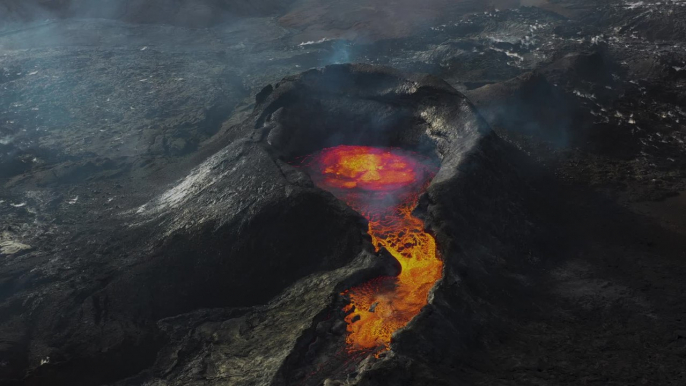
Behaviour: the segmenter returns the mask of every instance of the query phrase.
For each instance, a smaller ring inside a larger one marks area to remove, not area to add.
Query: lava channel
[[[373,352],[377,354],[390,349],[391,334],[409,323],[427,303],[430,290],[442,274],[443,263],[437,255],[435,238],[424,231],[424,222],[411,214],[417,205],[419,196],[426,188],[436,172],[436,167],[425,159],[415,154],[397,149],[360,146],[341,146],[325,149],[307,158],[303,163],[317,186],[331,192],[365,217],[369,224],[368,232],[377,251],[384,247],[400,263],[401,271],[398,276],[376,278],[342,293],[351,300],[344,309],[346,313],[347,333],[346,341],[349,352]]]

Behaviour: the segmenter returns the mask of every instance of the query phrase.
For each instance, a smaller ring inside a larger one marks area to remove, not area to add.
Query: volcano
[[[170,267],[180,267],[177,277],[187,277],[187,269],[180,264],[198,241],[182,234],[195,235],[202,224],[193,225],[200,217],[216,225],[202,232],[206,250],[215,250],[212,292],[253,294],[256,288],[252,282],[238,279],[227,283],[224,277],[240,271],[240,276],[260,266],[260,276],[273,278],[273,293],[282,293],[264,307],[247,308],[244,315],[235,317],[232,329],[246,340],[239,344],[229,334],[211,350],[221,348],[222,368],[231,369],[230,381],[238,384],[254,379],[254,365],[260,367],[261,379],[272,379],[275,384],[318,384],[327,380],[363,379],[409,360],[438,361],[438,357],[459,359],[473,343],[461,335],[477,326],[454,314],[455,310],[483,307],[483,301],[495,309],[499,301],[468,285],[494,280],[488,291],[508,283],[509,270],[489,263],[470,275],[457,278],[464,256],[480,250],[480,253],[496,253],[503,245],[488,242],[505,228],[483,213],[518,212],[524,203],[511,196],[526,189],[506,161],[510,151],[479,116],[465,97],[437,78],[366,65],[333,65],[320,70],[312,70],[267,87],[257,97],[257,104],[251,116],[242,123],[251,130],[245,140],[237,142],[210,158],[176,187],[139,209],[156,227],[167,227],[170,235],[175,235],[161,246],[167,273],[158,278],[167,280]],[[172,290],[167,284],[148,287],[148,279],[139,282],[132,276],[124,288],[112,284],[111,289],[140,292],[132,289],[143,284],[151,295],[164,287],[164,295],[176,300],[186,289],[177,281]],[[509,226],[517,228],[517,242],[524,242],[532,230],[524,218],[511,217]],[[226,241],[246,239],[246,250],[225,250]],[[253,230],[274,224],[263,240],[254,239]],[[189,350],[188,340],[171,343],[169,350]],[[454,283],[461,282],[467,292],[455,299]],[[177,366],[173,377],[182,379],[190,367]],[[153,263],[143,278],[160,270],[160,263]],[[456,332],[446,346],[445,329]],[[296,281],[293,285],[282,280],[286,275]],[[270,171],[269,185],[265,185],[265,172]],[[480,307],[469,296],[482,298]],[[183,208],[184,217],[171,214]],[[179,312],[179,301],[170,303]],[[221,190],[221,200],[213,192]]]
[[[686,9],[680,1],[646,2],[572,0],[480,2],[435,0],[426,4],[409,1],[256,1],[84,0],[62,1],[16,0],[0,9],[0,385],[216,386],[631,385],[683,385],[686,378],[685,287],[686,97]]]

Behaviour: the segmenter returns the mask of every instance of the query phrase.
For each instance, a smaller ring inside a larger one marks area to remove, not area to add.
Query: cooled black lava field
[[[192,1],[188,0],[8,0],[0,2],[0,385],[232,386],[606,385],[686,385],[686,1],[584,0],[397,0]]]

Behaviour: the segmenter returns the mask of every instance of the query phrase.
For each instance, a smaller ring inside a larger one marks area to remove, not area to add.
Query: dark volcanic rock
[[[54,8],[40,18],[68,17],[23,25],[2,24],[0,35],[0,349],[0,384],[99,384],[110,382],[128,385],[309,384],[413,385],[644,384],[682,385],[686,368],[684,338],[684,192],[686,188],[686,85],[683,1],[649,2],[566,0],[543,6],[460,14],[465,8],[483,9],[485,3],[446,2],[441,24],[423,24],[424,11],[398,18],[387,12],[384,17],[399,28],[389,30],[365,16],[394,8],[392,4],[338,16],[343,5],[303,8],[310,17],[292,29],[282,27],[298,18],[259,17],[236,20],[231,15],[277,15],[282,8],[259,8],[273,2],[124,2],[132,8],[109,19],[74,20],[79,15],[53,11],[72,2],[44,2]],[[344,357],[341,290],[392,269],[385,257],[372,254],[361,218],[329,195],[314,188],[305,174],[284,161],[339,143],[390,145],[418,151],[443,164],[417,211],[437,238],[447,269],[424,312],[393,339],[393,351],[379,359]],[[307,69],[340,62],[384,63],[402,71],[366,66],[335,66],[278,79]],[[87,17],[110,17],[109,1],[82,10]],[[200,29],[164,25],[204,26],[231,19],[231,23]],[[4,2],[1,7],[36,5],[29,2]],[[448,81],[413,74],[425,71]],[[473,107],[455,89],[472,96]]]
[[[139,0],[65,0],[53,1],[39,0],[23,1],[9,0],[0,5],[0,20],[5,22],[35,20],[60,17],[99,18],[112,19],[137,23],[155,23],[176,25],[199,28],[214,25],[238,17],[272,15],[281,12],[289,5],[289,1],[224,1],[218,0],[184,1],[158,0],[153,1]]]
[[[478,315],[484,315],[497,306],[497,298],[487,310],[475,303],[482,303],[505,287],[512,291],[522,284],[507,278],[515,268],[499,269],[492,255],[498,253],[510,253],[532,233],[515,198],[501,192],[521,193],[521,184],[503,160],[507,146],[494,135],[464,97],[444,83],[432,77],[412,76],[385,69],[361,66],[334,66],[310,71],[283,81],[259,94],[254,120],[257,132],[276,153],[287,159],[308,154],[324,147],[349,144],[401,147],[439,157],[442,167],[429,190],[428,200],[423,207],[441,245],[441,251],[446,261],[446,277],[434,292],[435,306],[428,306],[406,331],[399,333],[393,345],[395,354],[375,364],[362,364],[355,382],[362,384],[380,369],[409,361],[457,360],[466,354],[465,348],[474,344],[483,325],[471,320]],[[328,357],[341,341],[340,335],[330,335],[320,316],[312,324],[318,326],[304,334],[270,384],[319,384],[326,378],[345,380],[350,372],[339,360]],[[256,380],[250,375],[257,368],[246,364],[246,368],[221,378],[233,384],[250,384]],[[172,384],[183,384],[199,365],[192,361],[165,378]],[[243,356],[225,340],[220,340],[223,356]],[[504,222],[519,229],[519,233],[502,234]],[[478,272],[489,272],[491,288],[484,288],[485,282]],[[451,335],[449,347],[444,345],[446,331],[459,331],[458,335]],[[408,369],[403,369],[395,377],[409,379]],[[309,373],[322,364],[319,370],[304,380],[301,373]],[[456,310],[463,310],[473,304],[471,312],[455,314]],[[462,282],[467,289],[455,289],[456,282]],[[512,213],[511,217],[501,218],[500,213]],[[463,199],[473,204],[468,206],[459,204]],[[464,256],[471,256],[472,261],[465,263]],[[376,370],[362,370],[370,365]],[[206,366],[215,361],[203,360]]]
[[[549,82],[544,75],[535,72],[525,74],[505,82],[489,85],[466,92],[471,101],[475,104],[479,111],[494,128],[507,130],[501,134],[515,134],[532,136],[552,143],[559,147],[578,146],[586,141],[590,124],[588,117],[574,99]]]
[[[253,129],[248,138],[240,139],[211,156],[169,191],[121,218],[128,225],[116,233],[141,235],[126,251],[137,256],[126,270],[112,277],[104,288],[81,298],[71,296],[59,302],[59,308],[79,311],[55,321],[55,306],[36,309],[42,316],[41,330],[31,331],[31,346],[46,348],[31,354],[56,358],[29,373],[28,380],[36,385],[50,378],[52,384],[65,384],[80,379],[88,383],[107,382],[150,365],[152,355],[160,348],[155,364],[150,371],[121,384],[137,384],[153,378],[172,384],[228,382],[232,384],[291,384],[297,381],[299,369],[306,369],[323,354],[322,348],[343,344],[344,335],[328,333],[337,330],[334,321],[342,316],[336,292],[391,269],[383,258],[373,257],[359,217],[327,193],[317,190],[300,170],[282,162],[338,143],[401,147],[439,158],[443,165],[428,196],[431,201],[460,178],[481,178],[480,168],[500,168],[498,148],[503,145],[476,114],[465,98],[445,83],[433,77],[408,75],[389,69],[360,65],[328,67],[288,78],[259,94],[255,110],[240,126]],[[454,256],[451,241],[461,230],[436,231],[445,244],[444,256]],[[308,380],[309,385],[327,377],[346,378],[347,372],[335,367]],[[422,330],[422,320],[434,312],[428,309],[403,336]],[[399,358],[405,358],[408,338],[399,338],[397,347]],[[459,258],[447,258],[449,272],[457,270]],[[332,312],[337,316],[323,324],[322,317]],[[392,366],[396,359],[384,361],[378,366]],[[215,310],[191,312],[201,307]],[[187,316],[168,318],[189,311]],[[319,344],[306,343],[313,337]],[[304,343],[310,350],[300,351]]]
[[[176,186],[152,202],[122,216],[115,224],[117,228],[108,238],[115,243],[127,242],[126,259],[130,262],[122,272],[120,250],[103,251],[114,264],[99,271],[107,275],[92,282],[86,281],[71,289],[55,290],[46,297],[51,300],[36,305],[30,315],[12,315],[8,308],[4,315],[15,323],[8,325],[20,339],[2,350],[18,360],[3,368],[10,371],[5,376],[20,378],[30,362],[26,382],[33,384],[99,384],[134,374],[153,360],[162,338],[155,323],[162,318],[206,307],[243,307],[263,304],[300,278],[345,266],[369,246],[364,233],[364,224],[356,214],[329,195],[314,188],[294,170],[285,171],[282,162],[270,155],[264,145],[247,139],[235,142],[207,160]],[[331,278],[317,283],[328,285],[354,268],[347,268]],[[38,285],[26,277],[25,292]],[[326,299],[330,291],[313,291]],[[47,357],[40,366],[32,365]]]

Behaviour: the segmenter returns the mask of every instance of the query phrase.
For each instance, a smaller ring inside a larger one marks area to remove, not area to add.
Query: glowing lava
[[[428,294],[435,283],[442,275],[443,262],[437,256],[435,239],[424,231],[423,221],[411,215],[420,195],[435,174],[435,167],[417,155],[396,149],[359,146],[340,146],[325,149],[309,158],[306,164],[314,182],[321,188],[329,191],[359,212],[369,221],[369,233],[376,249],[385,248],[397,259],[402,268],[401,273],[394,277],[380,277],[343,292],[351,301],[345,308],[348,334],[346,338],[350,351],[384,351],[389,349],[391,335],[411,321],[427,303]]]

